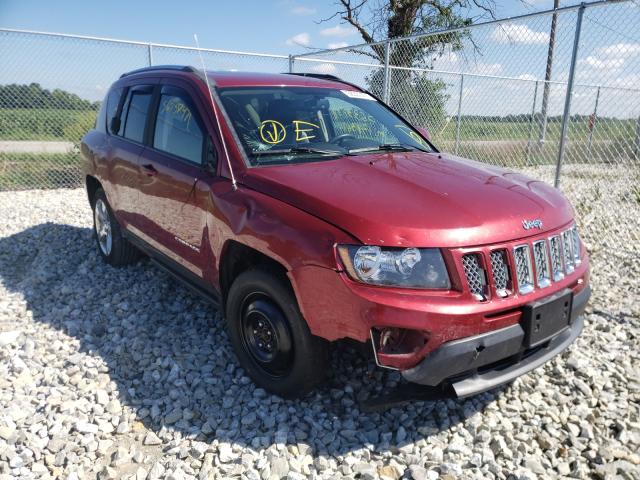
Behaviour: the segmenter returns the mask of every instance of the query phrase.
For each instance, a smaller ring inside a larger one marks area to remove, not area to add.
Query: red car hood
[[[511,171],[452,156],[418,152],[400,153],[396,152],[354,156],[312,163],[250,168],[241,181],[248,186],[306,211],[345,230],[366,244],[422,247],[437,246],[462,247],[513,240],[541,232],[523,229],[523,220],[541,219],[544,232],[569,223],[573,217],[572,208],[560,192],[545,183]]]

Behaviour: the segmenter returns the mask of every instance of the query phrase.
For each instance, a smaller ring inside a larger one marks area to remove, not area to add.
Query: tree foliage
[[[32,83],[28,85],[24,84],[18,84],[0,85],[0,108],[50,109],[73,110],[97,110],[99,103],[90,101],[83,99],[77,95],[60,89],[48,90],[43,88],[37,83]]]
[[[445,122],[445,106],[448,96],[446,92],[447,86],[442,80],[433,79],[428,73],[409,70],[413,68],[431,69],[435,60],[446,52],[462,50],[465,38],[473,41],[466,27],[482,17],[494,17],[495,5],[494,0],[338,0],[336,13],[326,20],[338,18],[355,28],[369,46],[371,51],[357,51],[372,57],[385,64],[385,47],[384,40],[411,36],[413,38],[394,43],[389,52],[389,64],[403,68],[391,70],[391,104],[415,124],[436,130]],[[370,89],[382,97],[384,71],[376,70],[367,79]],[[459,29],[454,32],[414,37],[418,35],[449,29]]]

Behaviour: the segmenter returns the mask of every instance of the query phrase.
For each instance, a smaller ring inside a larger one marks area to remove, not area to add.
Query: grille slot
[[[560,235],[562,235],[563,257],[565,268],[566,275],[573,272],[574,268],[573,237],[571,230],[567,230]]]
[[[465,254],[462,258],[463,267],[470,291],[476,300],[482,301],[486,299],[486,277],[484,269],[480,265],[479,259],[477,254]]]
[[[518,291],[522,294],[530,293],[534,289],[533,280],[530,250],[528,245],[521,245],[514,248],[514,254],[516,275],[518,286]]]
[[[578,231],[576,226],[574,225],[571,230],[572,236],[571,234],[572,240],[572,248],[574,263],[576,266],[580,265],[581,261],[580,240]]]
[[[551,265],[553,277],[553,281],[558,281],[564,278],[563,266],[562,253],[562,247],[561,243],[560,236],[554,236],[549,239],[550,244],[551,260]]]
[[[545,240],[541,240],[533,243],[534,258],[535,262],[536,278],[538,286],[542,288],[549,286],[551,282],[549,262]]]
[[[509,280],[509,271],[507,263],[506,254],[506,250],[495,250],[490,253],[491,265],[495,287],[498,295],[505,298],[508,294]]]

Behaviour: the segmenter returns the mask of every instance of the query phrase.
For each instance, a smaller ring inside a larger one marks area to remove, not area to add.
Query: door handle
[[[156,176],[158,173],[157,169],[151,164],[146,164],[141,166],[142,169],[147,176]]]

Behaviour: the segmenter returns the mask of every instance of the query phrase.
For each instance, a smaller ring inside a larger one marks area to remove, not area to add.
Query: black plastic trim
[[[144,67],[127,72],[123,73],[120,77],[121,78],[140,73],[144,73],[149,72],[166,70],[188,72],[193,73],[197,71],[194,67],[182,65],[156,65],[154,66]]]
[[[187,269],[170,258],[134,234],[127,230],[123,230],[123,234],[127,240],[148,255],[151,261],[161,269],[173,277],[188,288],[216,306],[221,306],[221,296],[213,287]]]
[[[435,386],[451,378],[468,372],[467,377],[450,381],[457,397],[466,397],[486,391],[509,382],[541,365],[568,347],[579,335],[583,327],[582,315],[592,292],[587,286],[573,297],[570,325],[557,334],[544,346],[526,351],[523,345],[525,334],[519,323],[515,325],[491,332],[448,342],[444,344],[415,367],[402,372],[403,377],[408,381],[424,385]],[[506,361],[481,373],[477,371],[483,367],[498,364],[502,360]]]

